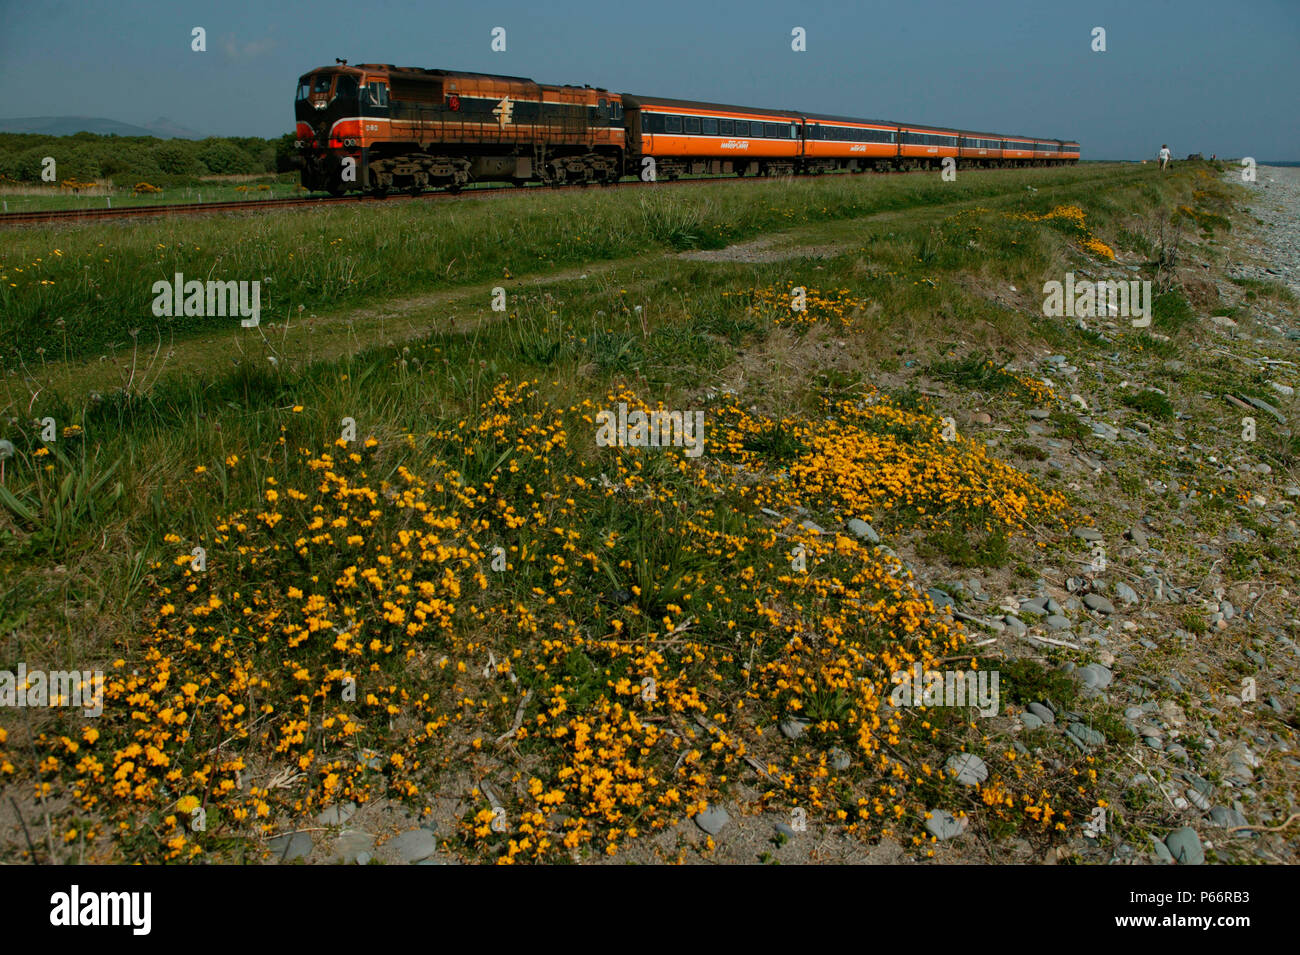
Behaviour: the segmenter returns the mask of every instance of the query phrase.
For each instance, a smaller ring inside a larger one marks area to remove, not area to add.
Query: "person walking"
[[[1167,168],[1171,158],[1171,153],[1166,143],[1164,144],[1159,151],[1158,156],[1160,167],[1163,170]]]

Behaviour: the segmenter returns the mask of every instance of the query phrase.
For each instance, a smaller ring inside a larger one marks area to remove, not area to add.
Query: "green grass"
[[[967,399],[1018,387],[985,358],[1047,345],[1042,317],[989,303],[981,289],[1004,279],[1029,288],[1049,261],[1079,254],[1070,235],[999,215],[1097,199],[1100,170],[963,175],[960,189],[925,176],[697,186],[677,190],[564,192],[471,203],[415,204],[268,217],[15,233],[6,265],[60,248],[56,286],[68,278],[74,291],[11,291],[3,328],[24,373],[6,376],[4,436],[15,444],[0,502],[0,622],[13,632],[7,655],[68,665],[124,658],[135,668],[165,585],[183,593],[174,558],[199,542],[222,554],[215,529],[225,514],[264,509],[268,488],[314,487],[297,450],[331,451],[339,467],[376,488],[400,484],[400,467],[427,475],[454,474],[475,493],[443,486],[429,493],[462,500],[480,542],[504,547],[512,570],[486,579],[494,601],[516,612],[470,622],[458,636],[481,669],[487,653],[532,652],[553,634],[581,635],[546,679],[522,667],[517,678],[539,697],[563,681],[569,707],[597,706],[615,681],[640,677],[635,662],[594,645],[635,611],[633,640],[652,641],[668,675],[699,665],[690,640],[719,653],[696,712],[715,715],[744,698],[736,713],[769,726],[785,702],[744,697],[760,670],[789,651],[796,631],[812,646],[858,566],[836,552],[810,560],[809,586],[784,563],[788,542],[752,494],[808,450],[781,418],[824,413],[822,400],[871,401],[882,372],[907,379],[889,388],[897,408],[941,415],[944,403],[921,394],[924,372]],[[114,311],[146,302],[152,272],[206,273],[220,254],[222,276],[271,275],[274,300],[335,316],[347,345],[332,353],[279,329],[241,330],[196,322],[175,330],[178,353],[202,359],[93,396],[86,389],[95,367],[60,361],[62,354],[96,356],[144,319]],[[688,470],[672,454],[619,457],[595,446],[588,417],[623,386],[676,408],[757,407],[774,422],[744,438],[764,472],[742,472],[726,495],[716,492],[726,455]],[[907,513],[879,520],[881,531],[916,529],[918,555],[957,567],[1009,567],[1019,583],[1037,578],[1042,557],[957,501],[925,530]],[[750,289],[788,283],[848,291],[878,308],[860,325],[783,329],[748,307]],[[272,594],[281,581],[335,581],[347,572],[348,551],[302,559],[275,551],[270,566],[243,561],[228,547],[231,567],[214,560],[211,580]],[[791,244],[836,243],[835,257],[754,263],[684,261],[667,253],[782,231]],[[499,425],[484,407],[501,381],[536,383],[523,408],[545,421],[554,408],[576,405],[565,445],[545,448],[540,432]],[[1136,207],[1147,184],[1160,202],[1180,185],[1124,168],[1109,176],[1089,226],[1104,237]],[[800,754],[850,738],[856,704],[843,687],[821,686],[807,695],[805,713],[826,725],[800,739]],[[379,677],[411,693],[449,694],[434,642],[377,662]],[[1045,663],[999,662],[1010,699],[1073,705],[1073,682]],[[495,736],[512,722],[515,700],[504,680],[475,697],[457,736]],[[958,714],[937,713],[943,747],[984,744]],[[549,750],[536,738],[517,741],[519,764],[539,773]],[[787,580],[792,598],[779,606],[763,604],[753,581]],[[359,444],[356,463],[334,448],[344,417],[356,420]],[[1084,441],[1089,433],[1071,410],[1051,416],[1058,435]],[[902,737],[939,764],[932,735],[910,720]],[[381,531],[395,541],[421,517],[385,512]],[[47,456],[37,422],[48,415],[65,431]],[[875,419],[908,447],[924,437],[915,426]],[[280,646],[244,648],[272,673],[282,663]],[[828,804],[850,806],[857,779],[827,787]],[[409,325],[357,313],[409,304]],[[507,312],[491,312],[489,289],[499,282],[510,291]],[[684,643],[666,632],[665,617],[682,623],[686,607],[693,619]],[[895,648],[897,634],[870,631],[874,653]],[[1047,454],[1024,440],[1010,447],[1021,459],[1044,460]],[[364,727],[366,745],[386,739],[386,717]],[[1081,808],[1074,778],[1062,780],[1061,803]],[[914,362],[960,340],[964,356]],[[143,827],[133,857],[146,857],[158,844]],[[279,683],[263,697],[290,709],[289,695]],[[458,750],[458,768],[492,748]],[[436,290],[448,295],[420,305],[404,301]],[[503,507],[518,508],[523,524],[501,520]],[[952,201],[990,209],[961,216]],[[1078,756],[1059,750],[1063,777]]]
[[[513,291],[513,278],[664,249],[709,248],[776,229],[854,219],[873,214],[1018,195],[1024,182],[1056,183],[1084,194],[1101,173],[1088,167],[1034,172],[973,172],[947,185],[934,177],[828,177],[811,181],[747,183],[733,181],[608,192],[529,190],[495,199],[391,203],[380,208],[353,205],[262,216],[187,218],[131,227],[114,224],[26,229],[8,234],[0,266],[0,356],[5,369],[46,359],[83,356],[230,327],[229,318],[192,316],[157,318],[152,314],[153,282],[181,273],[188,279],[262,282],[262,323],[267,324],[401,295],[414,295],[495,280]],[[1110,172],[1122,180],[1138,174],[1125,170]]]

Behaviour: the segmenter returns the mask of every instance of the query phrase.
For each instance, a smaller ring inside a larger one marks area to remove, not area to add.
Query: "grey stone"
[[[1165,843],[1154,836],[1150,836],[1153,846],[1155,854],[1160,862],[1164,864],[1173,864],[1175,860]]]
[[[955,608],[956,604],[952,597],[944,591],[934,588],[925,591],[938,611],[946,608]]]
[[[1209,810],[1210,820],[1213,825],[1224,828],[1229,828],[1248,825],[1247,821],[1243,814],[1235,809],[1222,806],[1216,806]]]
[[[1087,685],[1092,685],[1104,689],[1113,682],[1113,673],[1106,667],[1098,663],[1093,663],[1080,668],[1078,672]],[[1090,675],[1084,677],[1085,673]]]
[[[847,523],[848,529],[858,538],[867,540],[871,543],[879,543],[881,539],[878,534],[871,525],[867,522],[858,518],[852,518]]]
[[[1059,614],[1052,614],[1047,617],[1045,621],[1049,628],[1057,631],[1069,629],[1072,624],[1070,619]]]
[[[1030,730],[1038,728],[1044,725],[1044,721],[1032,713],[1028,712],[1023,712],[1020,717],[1022,724],[1026,730]]]
[[[1004,615],[1003,620],[1008,630],[1017,636],[1024,636],[1028,631],[1028,627],[1018,618],[1013,615]]]
[[[848,769],[852,762],[850,754],[844,750],[839,748],[834,748],[829,751],[829,761],[832,768],[837,771],[843,771]]]
[[[1055,715],[1051,709],[1039,702],[1030,702],[1026,708],[1031,713],[1040,719],[1043,723],[1050,724],[1055,723]]]
[[[806,730],[811,722],[803,718],[789,717],[779,724],[780,731],[789,739],[794,740],[799,738]]]
[[[1024,601],[1020,604],[1020,611],[1034,616],[1042,616],[1046,614],[1046,598],[1041,597],[1030,600]]]
[[[404,832],[393,838],[388,844],[399,856],[404,862],[414,863],[433,855],[437,848],[436,841],[433,833],[426,829],[421,828]]]
[[[961,753],[951,755],[945,764],[946,771],[955,777],[958,782],[967,786],[974,786],[987,780],[989,774],[987,766],[981,758],[976,755],[968,753]]]
[[[273,856],[280,862],[289,862],[310,856],[313,847],[310,833],[304,832],[294,832],[275,837],[269,841],[268,845]]]
[[[1091,542],[1095,542],[1103,540],[1103,536],[1099,531],[1094,528],[1086,526],[1074,528],[1072,533],[1076,537],[1083,540]]]
[[[1106,740],[1104,734],[1079,722],[1072,722],[1067,729],[1067,735],[1077,741],[1083,749],[1104,745]]]
[[[340,826],[344,824],[355,814],[357,807],[354,803],[347,803],[329,806],[316,816],[317,824],[323,826]]]
[[[1124,582],[1118,582],[1115,586],[1115,594],[1122,602],[1129,605],[1138,603],[1141,600],[1139,594],[1128,584]]]
[[[930,817],[925,823],[925,828],[941,842],[959,836],[966,829],[967,821],[965,817],[958,818],[946,810],[934,809],[930,811]]]
[[[1111,602],[1107,598],[1095,593],[1088,593],[1082,598],[1084,605],[1095,612],[1103,614],[1114,614],[1115,608]]]
[[[729,813],[720,805],[711,805],[696,816],[694,820],[701,830],[710,835],[717,835],[730,821]]]
[[[1204,863],[1205,859],[1204,851],[1198,835],[1195,830],[1189,827],[1182,827],[1171,832],[1165,839],[1165,844],[1173,859],[1180,864],[1191,865],[1199,865]]]
[[[358,861],[363,854],[369,858],[369,853],[374,845],[374,837],[368,833],[357,830],[344,830],[339,836],[334,846],[335,858],[345,863],[350,864]]]
[[[372,859],[372,855],[368,852],[360,852],[355,859],[356,864],[361,865],[368,865]]]

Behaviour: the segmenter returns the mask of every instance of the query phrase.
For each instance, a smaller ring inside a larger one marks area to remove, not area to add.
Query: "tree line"
[[[143,181],[158,186],[185,185],[205,176],[289,172],[295,134],[289,133],[274,140],[254,137],[213,137],[197,140],[102,135],[84,132],[66,136],[36,134],[0,133],[0,176],[15,182],[40,183],[46,157],[54,157],[57,181],[77,180],[84,182],[112,179],[116,185],[133,184]]]

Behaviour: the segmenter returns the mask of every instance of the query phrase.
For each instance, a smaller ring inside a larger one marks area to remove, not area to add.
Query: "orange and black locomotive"
[[[295,105],[296,135],[304,186],[312,191],[386,193],[391,190],[442,187],[454,191],[472,182],[610,183],[653,167],[655,179],[697,174],[770,175],[901,170],[936,167],[949,160],[960,165],[991,167],[1060,165],[1079,161],[1079,143],[783,110],[768,110],[616,93],[590,86],[548,86],[517,77],[365,64],[353,67],[341,60],[300,77]]]

